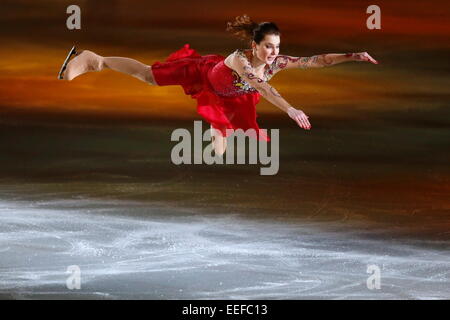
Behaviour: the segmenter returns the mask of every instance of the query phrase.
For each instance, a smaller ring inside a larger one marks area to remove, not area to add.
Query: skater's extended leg
[[[151,66],[142,63],[136,60],[130,58],[122,57],[103,57],[104,67],[120,72],[130,75],[137,78],[142,81],[155,85],[155,84],[151,68]]]
[[[150,84],[154,85],[155,83],[152,72],[151,67],[131,58],[121,57],[103,57],[89,50],[84,50],[66,65],[67,67],[63,77],[66,80],[72,80],[76,77],[87,72],[101,71],[106,68],[110,69],[130,75]]]

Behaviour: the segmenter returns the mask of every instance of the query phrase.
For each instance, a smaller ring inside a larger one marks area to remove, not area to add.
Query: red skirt
[[[212,86],[208,74],[211,69],[226,58],[224,56],[215,54],[201,56],[195,50],[190,48],[189,44],[185,44],[183,48],[169,55],[165,62],[155,62],[152,66],[152,72],[157,85],[161,86],[174,85],[181,85],[186,95],[190,95],[192,98],[197,100],[197,111],[201,116],[224,136],[230,135],[225,129],[231,129],[235,130],[242,129],[247,135],[260,140],[271,141],[264,130],[259,128],[257,122],[256,105],[259,101],[261,95],[257,92],[252,92],[230,97],[226,97],[218,95]]]

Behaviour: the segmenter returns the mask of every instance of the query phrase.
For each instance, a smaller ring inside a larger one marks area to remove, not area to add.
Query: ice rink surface
[[[260,165],[175,165],[170,162],[170,134],[175,127],[189,127],[189,123],[138,126],[104,125],[45,125],[2,123],[0,140],[4,150],[0,157],[0,297],[12,299],[287,299],[450,299],[450,226],[448,149],[442,147],[447,141],[447,128],[440,126],[432,127],[385,125],[352,122],[348,129],[346,123],[319,118],[314,132],[308,137],[300,136],[295,126],[281,128],[280,171],[271,177],[259,175]],[[67,286],[71,266],[79,267],[81,288],[70,290]],[[381,289],[368,288],[373,284],[378,269]],[[267,126],[276,129],[277,123]]]
[[[235,214],[202,215],[188,210],[145,204],[134,201],[94,201],[86,199],[46,201],[1,201],[0,209],[0,296],[4,298],[23,299],[33,298],[98,299],[366,299],[450,299],[450,267],[449,242],[395,236],[396,230],[369,228],[340,221],[316,222],[305,220],[275,221],[269,217],[254,220]],[[67,267],[77,265],[81,272],[80,289],[69,290],[66,283],[71,274]],[[368,289],[367,280],[372,274],[367,271],[372,264],[380,270],[380,289]]]

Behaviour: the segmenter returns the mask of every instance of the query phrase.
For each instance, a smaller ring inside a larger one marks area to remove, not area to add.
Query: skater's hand
[[[378,64],[378,62],[374,59],[366,52],[361,52],[359,53],[352,53],[351,56],[353,61],[365,61],[370,62],[374,64]]]
[[[290,107],[287,112],[290,117],[295,121],[296,121],[299,126],[304,129],[308,130],[311,128],[311,124],[310,124],[308,119],[309,117],[301,110],[296,109],[292,107]]]

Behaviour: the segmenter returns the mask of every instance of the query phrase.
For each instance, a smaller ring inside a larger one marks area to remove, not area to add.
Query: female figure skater
[[[243,40],[250,40],[251,49],[238,49],[226,57],[213,54],[201,56],[187,44],[179,50],[173,53],[163,62],[156,62],[149,66],[133,59],[122,57],[103,57],[87,49],[77,54],[75,47],[70,51],[62,67],[58,77],[69,81],[82,74],[93,71],[100,71],[107,68],[130,75],[150,84],[158,86],[181,85],[186,94],[197,100],[197,111],[211,126],[213,146],[216,154],[221,155],[226,151],[226,129],[254,129],[257,135],[253,138],[271,140],[259,127],[256,121],[256,106],[261,96],[285,112],[302,128],[308,130],[312,127],[304,111],[292,107],[268,82],[276,73],[282,70],[298,68],[318,68],[351,61],[366,61],[378,64],[367,52],[339,54],[322,54],[309,57],[294,57],[279,54],[280,44],[280,32],[276,24],[272,22],[255,23],[245,14],[228,23],[226,30]],[[70,60],[73,54],[77,56]]]

